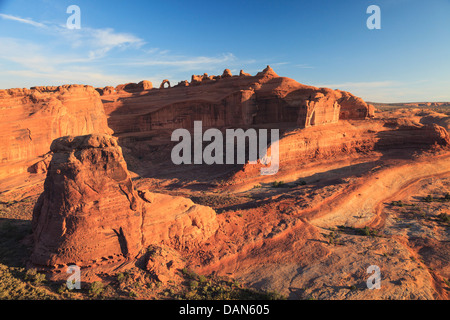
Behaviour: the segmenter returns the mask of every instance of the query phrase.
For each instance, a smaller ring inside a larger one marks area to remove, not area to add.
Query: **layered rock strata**
[[[0,179],[27,171],[30,166],[39,161],[39,157],[44,155],[49,151],[51,142],[58,137],[69,135],[83,135],[92,133],[111,134],[112,130],[108,127],[107,120],[99,94],[91,86],[77,85],[69,85],[56,87],[36,87],[29,89],[16,89],[0,90]],[[32,167],[31,172],[36,171]]]

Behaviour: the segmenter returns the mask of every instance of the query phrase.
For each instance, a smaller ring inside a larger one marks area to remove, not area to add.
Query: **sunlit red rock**
[[[74,263],[80,266],[89,266],[107,260],[131,260],[137,258],[143,249],[152,244],[165,244],[178,249],[193,248],[213,234],[217,228],[215,212],[211,208],[196,205],[188,199],[143,191],[142,199],[135,189],[116,138],[106,135],[93,135],[59,138],[52,142],[51,149],[53,156],[48,171],[43,192],[34,209],[32,226],[33,230],[34,245],[31,261],[34,265],[52,267]]]

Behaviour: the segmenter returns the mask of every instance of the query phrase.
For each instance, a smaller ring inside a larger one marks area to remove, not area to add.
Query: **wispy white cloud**
[[[310,66],[306,64],[296,64],[295,67],[303,69],[314,69],[314,67],[312,66]]]
[[[82,29],[74,31],[63,28],[58,28],[57,33],[68,41],[73,48],[86,48],[88,53],[89,59],[99,59],[104,57],[109,52],[114,49],[123,49],[132,48],[136,49],[140,48],[145,44],[144,40],[130,33],[123,33],[114,31],[112,28],[96,29],[84,27]]]
[[[92,40],[96,42],[98,46],[107,47],[112,47],[126,45],[130,44],[140,46],[144,44],[143,40],[131,34],[127,33],[117,33],[111,28],[104,29],[88,29],[87,32],[91,32]]]
[[[44,47],[42,45],[19,39],[9,38],[2,38],[0,40],[1,45],[0,48],[0,59],[2,59],[19,65],[23,68],[34,70],[47,71],[51,71],[61,58],[55,55],[50,56],[44,51]]]
[[[140,78],[144,72],[152,72],[147,76],[142,77],[156,83],[172,75],[179,79],[172,79],[176,81],[187,76],[182,72],[218,72],[224,68],[237,68],[244,64],[254,63],[255,61],[240,61],[231,53],[225,53],[212,56],[188,56],[174,53],[168,50],[155,47],[149,48],[144,40],[134,34],[122,32],[118,32],[111,28],[92,28],[84,26],[77,30],[68,30],[65,25],[59,25],[46,22],[42,23],[5,14],[1,14],[1,18],[34,26],[42,37],[21,39],[10,37],[0,37],[0,62],[9,65],[1,73],[10,75],[11,79],[6,77],[0,80],[0,87],[6,87],[17,86],[17,84],[8,85],[12,80],[16,81],[22,77],[26,83],[38,81],[40,83],[82,83],[98,86],[109,85],[135,81]],[[126,50],[128,58],[117,59],[116,53]],[[161,80],[155,79],[155,74],[166,74]],[[51,45],[45,41],[41,38],[50,40]],[[114,75],[110,70],[116,70]]]
[[[37,27],[42,28],[46,27],[46,25],[38,22],[36,22],[29,18],[23,18],[11,15],[5,14],[0,13],[0,18],[8,20],[16,21],[22,23],[31,25]]]
[[[352,82],[330,83],[320,84],[314,86],[320,87],[324,87],[346,91],[347,91],[368,101],[378,101],[376,102],[390,101],[394,96],[398,96],[400,92],[399,88],[402,88],[405,84],[397,81],[387,80],[382,81]]]
[[[287,65],[290,63],[288,62],[274,62],[276,63],[271,63],[271,66],[274,67],[280,66]]]
[[[339,83],[315,85],[319,87],[325,87],[347,91],[360,97],[367,101],[378,102],[397,102],[420,101],[448,100],[448,95],[441,95],[446,84],[442,84],[442,86],[436,87],[431,80],[424,79],[414,81],[400,81],[388,80],[380,81],[358,82],[345,82]]]
[[[56,70],[52,72],[48,72],[35,70],[11,70],[3,72],[4,75],[27,79],[29,86],[40,85],[74,84],[88,84],[99,87],[103,87],[105,84],[116,85],[120,83],[124,83],[129,82],[129,79],[133,79],[133,75],[122,75],[107,73],[101,71],[84,68],[79,68],[71,67],[66,69]],[[0,80],[0,86],[2,83]]]
[[[121,64],[131,66],[161,66],[178,67],[184,70],[192,70],[197,69],[201,67],[206,68],[210,68],[219,65],[230,63],[236,61],[236,57],[231,53],[224,54],[214,57],[200,56],[196,57],[174,56],[170,56],[159,53],[159,59],[141,59],[137,61],[135,60],[121,63]]]
[[[394,81],[388,81],[383,81],[361,82],[346,82],[333,84],[329,84],[319,85],[321,87],[338,88],[360,88],[371,89],[398,86],[402,84],[402,83]]]

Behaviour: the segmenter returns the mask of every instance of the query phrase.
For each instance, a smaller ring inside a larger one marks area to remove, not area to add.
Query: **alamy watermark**
[[[367,280],[366,282],[368,290],[369,289],[380,289],[381,287],[381,272],[379,267],[375,265],[372,265],[368,267],[367,272],[368,273],[370,274],[373,273]]]
[[[81,278],[80,269],[81,268],[76,265],[69,265],[67,269],[66,273],[71,274],[68,278],[66,282],[66,285],[69,290],[71,290],[75,289],[80,290],[81,288]]]
[[[184,164],[206,164],[210,165],[215,164],[245,164],[247,158],[249,164],[257,164],[259,162],[264,165],[270,165],[270,167],[262,167],[260,170],[261,175],[273,175],[277,173],[279,169],[279,129],[271,129],[270,151],[271,155],[268,157],[268,129],[258,129],[258,132],[252,128],[246,130],[240,129],[226,129],[225,141],[221,130],[214,128],[210,128],[203,133],[202,128],[202,121],[194,121],[193,139],[189,130],[181,128],[174,130],[171,137],[171,141],[181,141],[172,148],[171,156],[172,162],[177,165]],[[248,139],[248,159],[246,156],[246,142]],[[203,142],[211,142],[206,146],[203,151]],[[192,154],[192,142],[193,144],[193,157]]]
[[[367,8],[366,13],[372,15],[368,17],[368,18],[366,22],[367,28],[370,30],[379,29],[377,30],[381,29],[381,10],[379,6],[375,5],[371,5]]]
[[[76,29],[81,29],[81,10],[79,6],[75,5],[71,5],[67,8],[66,12],[67,14],[71,14],[68,18],[66,22],[66,24],[67,28],[71,30]]]

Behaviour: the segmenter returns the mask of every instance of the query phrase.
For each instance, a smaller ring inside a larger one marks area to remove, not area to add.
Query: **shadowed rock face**
[[[145,190],[142,199],[134,189],[132,181],[116,138],[106,135],[88,135],[75,137],[65,137],[57,139],[50,146],[54,155],[49,167],[43,193],[34,208],[32,224],[33,228],[34,246],[31,261],[34,265],[47,266],[55,266],[75,263],[80,266],[89,266],[100,261],[129,259],[136,258],[142,249],[153,243],[168,244],[176,248],[194,245],[211,235],[216,230],[215,213],[211,208],[194,205],[189,199],[154,194]]]

